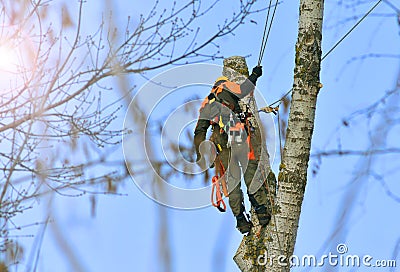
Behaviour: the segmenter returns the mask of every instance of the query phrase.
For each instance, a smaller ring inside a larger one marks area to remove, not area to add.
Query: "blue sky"
[[[91,219],[89,197],[73,198],[54,197],[52,201],[53,210],[64,235],[85,267],[87,271],[164,271],[159,251],[160,209],[166,210],[172,267],[172,271],[228,271],[238,271],[232,259],[242,237],[234,227],[235,223],[231,213],[221,214],[214,208],[210,207],[188,211],[162,207],[143,194],[135,184],[128,180],[120,190],[128,196],[98,196],[97,215]],[[321,81],[324,85],[318,98],[316,121],[311,152],[336,149],[339,141],[344,149],[365,149],[368,145],[368,124],[365,117],[354,120],[348,128],[342,128],[342,120],[357,110],[370,105],[394,87],[399,70],[399,58],[386,57],[380,58],[352,59],[367,54],[397,54],[400,43],[399,28],[395,17],[369,16],[322,64]],[[334,251],[337,243],[346,243],[351,254],[368,254],[378,259],[391,259],[398,236],[400,222],[396,217],[398,203],[388,197],[380,183],[369,178],[361,179],[354,190],[360,193],[347,196],[355,200],[345,235],[340,236],[328,246],[324,244],[339,222],[339,218],[347,207],[344,198],[352,187],[352,176],[366,166],[358,157],[323,158],[316,176],[310,175],[306,189],[295,252],[299,255]],[[284,1],[279,5],[263,62],[264,72],[257,86],[264,98],[272,103],[290,88],[293,82],[294,48],[297,36],[298,2]],[[265,12],[250,17],[258,24],[247,22],[236,31],[234,36],[229,35],[218,41],[224,56],[238,55],[249,56],[246,61],[251,69],[256,63],[262,35]],[[369,1],[352,9],[337,5],[337,1],[326,1],[323,40],[323,51],[327,51],[355,22],[351,16],[364,14],[375,2]],[[69,262],[55,241],[55,233],[48,227],[43,241],[38,271],[72,271]],[[380,173],[392,173],[385,181],[394,194],[400,195],[399,174],[396,170],[398,156],[378,157],[372,161],[373,169]],[[144,2],[133,4],[127,1],[117,1],[115,15],[123,27],[126,16],[131,15],[133,19],[150,8]],[[38,202],[38,208],[19,218],[20,222],[30,222],[32,218],[44,217],[48,198]],[[230,1],[222,1],[215,8],[215,16],[228,16],[236,5]],[[395,123],[389,133],[387,145],[398,146],[399,126]],[[199,22],[204,36],[215,27],[210,19]],[[375,10],[376,14],[393,14],[393,10],[384,2]],[[86,14],[95,18],[99,13],[92,9],[90,1],[86,6]],[[139,86],[145,83],[145,79],[135,75],[129,80]],[[213,259],[216,253],[222,254],[222,261],[213,268]],[[382,120],[378,113],[372,120],[371,128]],[[33,239],[23,240],[28,252]],[[115,121],[119,127],[123,127],[123,117]],[[202,88],[198,96],[206,96],[207,90]],[[268,1],[259,1],[258,7],[266,6]],[[222,65],[222,60],[217,60],[211,64]],[[317,161],[313,158],[310,163],[310,169]],[[350,18],[344,25],[337,23]],[[351,271],[346,268],[341,268],[336,271]],[[347,5],[356,1],[343,1]],[[155,76],[159,71],[147,75]],[[122,156],[122,149],[116,156]]]

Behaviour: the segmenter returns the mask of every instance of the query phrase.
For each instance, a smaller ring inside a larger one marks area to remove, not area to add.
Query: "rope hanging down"
[[[260,66],[264,55],[267,43],[271,29],[272,25],[275,15],[279,0],[276,0],[274,7],[270,23],[269,20],[270,12],[272,5],[272,0],[270,0],[268,10],[266,19],[264,29],[260,50],[258,62],[258,66]],[[268,27],[268,32],[267,30]]]
[[[219,156],[219,154],[217,154],[215,166],[215,170],[216,174],[215,175],[212,179],[212,183],[211,202],[213,206],[217,208],[220,212],[225,212],[226,210],[226,205],[223,199],[223,196],[228,197],[229,195],[225,178],[225,169],[221,160]]]
[[[279,107],[285,97],[286,97],[293,91],[293,87],[285,93],[281,98],[267,106],[260,109],[259,112],[271,113],[271,112],[278,116],[278,128],[279,132],[280,150],[282,156],[283,151],[281,135],[280,120],[279,111]],[[337,42],[335,44],[328,52],[324,54],[320,61],[322,61],[329,55],[330,55],[339,44],[342,43],[345,38],[368,16],[383,0],[379,0],[354,26]],[[260,63],[265,49],[266,44],[266,40],[264,45],[264,41],[265,31],[264,29],[263,42],[262,49],[264,49],[260,52],[259,65]],[[320,88],[322,88],[322,84],[320,82]],[[268,30],[267,38],[268,40],[268,36],[269,32]],[[270,0],[270,6],[272,1],[273,0]],[[267,15],[267,19],[268,21],[268,17]],[[275,9],[274,12],[275,14]]]
[[[360,19],[344,36],[337,42],[335,44],[329,51],[322,56],[321,61],[322,61],[335,50],[338,45],[343,42],[346,37],[353,31],[354,31],[359,24],[365,19],[366,19],[371,12],[384,0],[379,0],[364,16],[360,18]],[[277,104],[278,106],[282,103],[283,99],[291,93],[293,89],[293,87],[287,91],[281,98],[274,102],[269,105],[269,107],[272,107]],[[261,109],[260,110],[260,111],[267,112],[267,111],[262,110],[265,108]]]

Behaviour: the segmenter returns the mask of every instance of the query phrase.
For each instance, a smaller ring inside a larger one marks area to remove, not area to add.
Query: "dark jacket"
[[[201,143],[205,140],[207,131],[211,124],[218,126],[219,121],[227,122],[231,111],[237,114],[241,112],[241,109],[239,105],[239,100],[243,98],[253,91],[258,77],[252,73],[241,85],[230,81],[219,81],[215,83],[209,96],[205,98],[200,109],[200,113],[194,133],[194,142],[196,150],[197,160],[200,158],[199,147]],[[227,136],[226,134],[222,136],[222,142],[225,142]],[[216,118],[225,118],[225,120],[216,120]]]

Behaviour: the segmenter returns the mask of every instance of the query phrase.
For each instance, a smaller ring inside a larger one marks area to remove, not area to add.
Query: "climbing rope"
[[[260,66],[263,58],[268,40],[271,29],[275,15],[279,0],[276,0],[274,7],[274,8],[271,19],[269,22],[270,11],[272,7],[272,0],[270,0],[269,3],[267,15],[265,22],[264,30],[262,38],[262,41],[260,49],[258,62],[258,66]]]
[[[293,88],[291,88],[279,99],[268,106],[260,109],[259,112],[274,113],[277,117],[279,138],[280,152],[281,158],[283,154],[283,150],[281,130],[279,107],[283,100],[292,92]],[[270,11],[272,4],[272,0],[270,0],[264,30],[260,51],[258,62],[258,66],[260,66],[264,55],[268,39],[272,24],[275,14],[278,0],[276,2],[271,20],[271,21],[268,25]],[[335,50],[336,47],[353,31],[383,0],[379,0],[350,30],[321,58],[321,62],[322,61]],[[267,190],[271,205],[271,211],[273,211],[273,200],[271,196],[270,187],[269,181],[267,176],[263,170],[262,173],[263,177],[267,182]],[[278,234],[276,237],[278,241],[279,249],[283,253],[281,242]],[[275,221],[274,224],[276,233],[278,233],[276,220],[274,215],[271,220]],[[320,88],[322,85],[320,82]]]
[[[322,58],[321,57],[321,61],[323,61],[341,42],[358,26],[376,7],[384,0],[379,0],[362,18],[342,37]]]
[[[277,112],[278,132],[279,137],[280,151],[280,156],[282,159],[283,155],[283,147],[282,142],[281,127],[280,116],[279,109],[279,105],[277,108]]]
[[[223,199],[222,195],[221,188],[218,175],[217,175],[212,178],[212,185],[211,202],[213,206],[217,208],[220,212],[225,212],[226,210],[226,205]],[[215,202],[214,199],[214,195],[215,197]]]
[[[283,152],[282,139],[280,122],[279,107],[285,98],[293,91],[293,87],[285,93],[282,97],[269,105],[260,109],[259,112],[274,113],[277,117],[279,135],[280,153],[282,158]],[[380,0],[352,27],[337,43],[336,41],[335,45],[325,54],[324,54],[320,61],[322,61],[329,55],[333,52],[338,45],[343,42],[343,41],[368,15],[384,0]],[[268,194],[271,199],[271,194],[269,188],[269,182],[267,177],[265,177],[265,173],[262,173],[267,181]],[[274,222],[275,227],[275,231],[278,233],[276,221],[275,217],[273,215],[272,220],[276,222]],[[280,243],[279,235],[277,235],[278,243],[280,251],[282,251],[281,241]],[[263,51],[261,55],[260,53],[259,64],[260,64],[264,52]],[[265,49],[266,45],[263,45]],[[322,85],[320,82],[320,88]]]
[[[335,50],[339,44],[341,44],[345,39],[347,37],[355,30],[360,23],[368,17],[371,12],[375,10],[375,8],[384,0],[378,0],[376,4],[368,10],[368,12],[362,17],[360,19],[342,38],[338,40],[332,48],[326,53],[322,56],[321,61],[321,62]],[[293,87],[287,91],[282,97],[269,105],[269,107],[272,107],[277,104],[279,106],[286,97],[293,91]]]
[[[262,108],[257,112],[272,113],[276,115],[277,115],[278,128],[279,136],[280,151],[281,157],[283,153],[283,152],[282,138],[281,133],[280,113],[279,112],[279,105],[278,105],[274,107],[270,106],[267,106]],[[274,102],[275,104],[277,103],[275,102]],[[277,102],[279,102],[278,100]]]
[[[217,155],[215,165],[215,175],[212,179],[212,183],[211,202],[213,206],[217,208],[220,212],[225,212],[226,210],[226,205],[223,199],[223,195],[226,197],[230,196],[229,195],[225,178],[225,169],[220,158],[219,159],[219,155]]]

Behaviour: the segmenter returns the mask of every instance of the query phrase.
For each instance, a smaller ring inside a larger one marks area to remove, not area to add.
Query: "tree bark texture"
[[[298,36],[296,48],[294,79],[292,98],[285,144],[278,179],[278,189],[275,201],[272,220],[265,230],[260,233],[253,233],[244,238],[234,258],[241,271],[289,271],[290,256],[293,255],[302,204],[307,180],[308,161],[310,156],[311,140],[313,131],[317,97],[321,85],[319,76],[320,72],[321,54],[322,25],[324,0],[300,0],[300,11]]]

